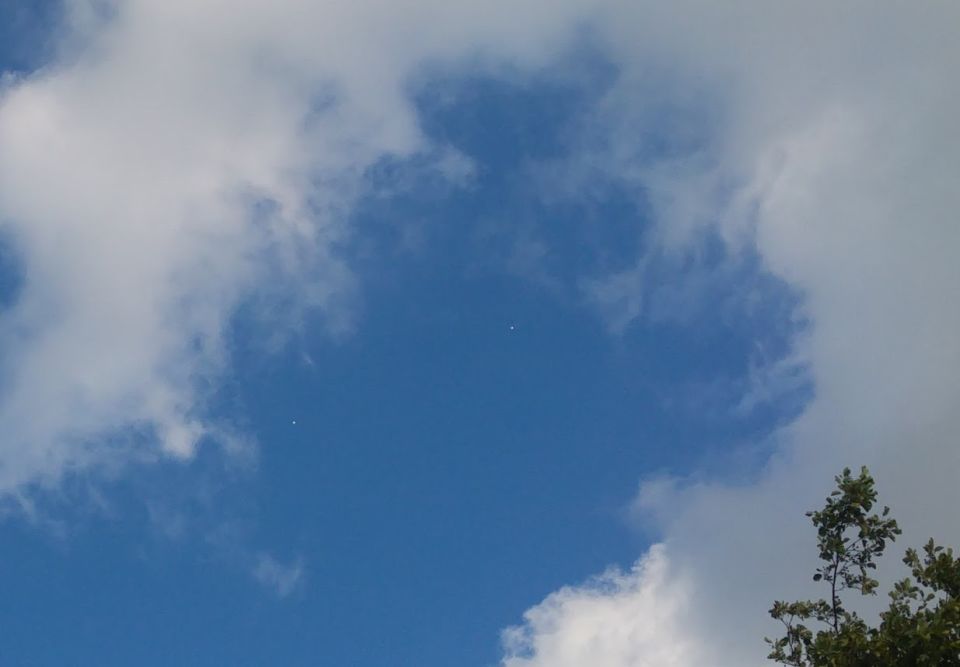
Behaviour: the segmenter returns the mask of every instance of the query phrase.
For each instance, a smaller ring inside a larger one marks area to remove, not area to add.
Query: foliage
[[[875,595],[879,582],[870,575],[889,542],[894,542],[901,531],[886,506],[878,513],[872,512],[877,498],[873,479],[865,467],[856,478],[848,468],[835,478],[838,488],[827,498],[824,509],[807,513],[817,530],[817,543],[822,564],[812,578],[829,586],[829,598],[813,601],[775,602],[769,614],[785,625],[785,635],[775,640],[767,639],[771,647],[770,659],[794,667],[851,667],[960,666],[960,558],[955,558],[952,550],[936,545],[932,539],[924,546],[922,555],[910,548],[902,561],[911,569],[911,576],[897,582],[890,593],[889,608],[880,614],[880,624],[874,627],[844,605],[843,592],[854,591],[862,595]],[[808,627],[814,622],[820,629]]]

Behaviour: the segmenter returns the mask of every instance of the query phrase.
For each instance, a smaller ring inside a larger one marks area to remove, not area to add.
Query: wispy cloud
[[[278,560],[272,555],[264,553],[259,556],[253,569],[253,575],[258,582],[281,598],[288,596],[304,583],[305,572],[304,565],[302,559],[298,558],[289,563],[284,563]]]
[[[655,546],[649,557],[669,563],[654,576],[641,565],[605,594],[590,588],[565,590],[531,610],[520,633],[522,652],[509,640],[504,665],[603,664],[613,666],[703,663],[695,658],[661,657],[671,645],[706,651],[711,665],[763,665],[763,636],[776,632],[765,612],[773,598],[810,597],[809,570],[815,554],[803,511],[818,506],[840,466],[867,464],[875,472],[881,492],[908,530],[907,543],[936,535],[948,542],[960,542],[960,533],[949,509],[960,503],[960,492],[952,479],[960,461],[955,439],[960,392],[954,379],[960,371],[960,311],[957,307],[960,192],[947,184],[960,181],[960,89],[952,72],[960,65],[960,51],[943,27],[960,19],[956,5],[930,5],[922,12],[892,4],[783,4],[690,2],[611,8],[611,39],[623,70],[614,117],[627,118],[644,103],[643,86],[632,83],[654,64],[665,64],[679,81],[723,83],[713,91],[718,122],[709,143],[708,180],[725,184],[723,198],[712,205],[712,215],[691,217],[671,206],[655,206],[654,249],[695,245],[701,228],[758,253],[765,269],[797,291],[808,327],[781,363],[771,359],[742,398],[743,409],[793,381],[795,369],[806,369],[815,391],[802,415],[771,437],[773,458],[745,484],[698,478],[696,485],[661,481],[645,486],[635,505],[659,528],[667,550]],[[643,313],[644,282],[627,273],[602,283],[596,294],[604,306],[620,306],[607,320],[620,327]],[[651,166],[633,162],[631,135],[643,132],[626,123],[607,123],[609,174],[642,187]],[[686,169],[669,171],[671,201],[703,201],[704,171],[692,160]],[[596,663],[582,652],[591,640],[607,661]],[[615,638],[590,621],[600,617],[617,626]],[[624,616],[619,611],[634,604],[646,611]],[[647,642],[649,630],[670,627]]]
[[[334,248],[351,234],[345,222],[367,169],[385,157],[397,160],[431,150],[421,135],[409,91],[421,66],[481,61],[535,67],[560,48],[582,8],[574,2],[556,4],[549,21],[536,2],[492,4],[417,2],[320,3],[292,0],[266,4],[135,0],[108,5],[90,0],[66,2],[63,35],[56,59],[32,74],[5,79],[0,104],[0,219],[24,273],[14,304],[0,315],[3,393],[0,397],[0,493],[11,498],[33,484],[54,488],[65,475],[164,457],[190,460],[202,440],[240,449],[244,438],[209,413],[208,402],[230,365],[227,339],[232,315],[241,303],[265,303],[281,329],[306,308],[323,313],[334,333],[350,328],[354,277]],[[437,172],[451,179],[464,178],[464,163],[439,150]],[[502,24],[505,14],[521,20],[512,29]]]
[[[932,2],[921,10],[894,3],[657,3],[611,0],[365,3],[170,1],[129,0],[102,14],[103,2],[74,0],[58,59],[29,76],[4,80],[0,108],[0,217],[25,273],[15,301],[0,317],[0,494],[23,494],[28,487],[56,485],[64,476],[166,457],[189,459],[204,438],[231,446],[243,439],[210,415],[206,403],[230,365],[226,341],[231,313],[258,294],[290,307],[321,309],[335,330],[348,329],[354,276],[333,249],[352,232],[344,223],[366,169],[386,156],[400,159],[428,150],[407,92],[424,69],[504,64],[533,69],[553,60],[589,16],[604,52],[620,69],[615,89],[600,102],[595,119],[602,147],[585,157],[584,166],[651,193],[657,251],[684,251],[708,228],[731,247],[747,244],[767,269],[799,292],[810,324],[801,362],[815,383],[815,396],[804,414],[777,436],[777,452],[754,484],[736,486],[717,482],[658,489],[656,514],[667,548],[654,548],[631,572],[610,574],[585,587],[565,589],[531,611],[522,629],[509,632],[507,665],[693,665],[702,648],[725,665],[761,664],[769,599],[804,594],[807,537],[801,512],[816,503],[839,465],[867,463],[912,535],[960,541],[949,511],[960,503],[956,477],[960,358],[959,262],[960,100],[957,4]],[[708,107],[709,138],[677,143],[662,160],[650,162],[644,141],[683,122],[637,134],[663,115],[650,109]],[[645,311],[642,275],[627,273],[599,295],[621,327]],[[256,577],[284,595],[295,589],[304,568],[265,555],[252,567]],[[651,92],[679,101],[679,107],[655,105]]]

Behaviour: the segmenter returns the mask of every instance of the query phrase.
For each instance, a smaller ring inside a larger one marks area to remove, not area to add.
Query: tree
[[[936,545],[932,539],[924,546],[922,557],[915,549],[907,549],[903,562],[910,568],[911,576],[897,582],[889,593],[890,606],[880,614],[879,625],[872,626],[844,604],[844,594],[853,591],[863,595],[875,595],[879,582],[871,576],[888,543],[895,541],[901,530],[885,506],[879,513],[873,512],[877,497],[873,479],[865,466],[855,478],[848,468],[835,478],[837,488],[826,500],[824,509],[807,513],[817,530],[817,544],[821,562],[812,579],[829,587],[829,597],[814,601],[774,602],[770,615],[784,624],[786,633],[776,640],[766,639],[772,648],[769,659],[794,667],[904,667],[909,666],[960,667],[960,558],[954,558],[952,550]],[[808,627],[814,622],[820,629]]]

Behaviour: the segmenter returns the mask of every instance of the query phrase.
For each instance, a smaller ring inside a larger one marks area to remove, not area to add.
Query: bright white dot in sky
[[[296,425],[297,421],[296,423],[296,420],[292,420],[292,425]]]

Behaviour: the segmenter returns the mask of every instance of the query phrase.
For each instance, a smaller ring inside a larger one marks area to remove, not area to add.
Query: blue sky
[[[540,666],[657,664],[657,637],[622,646],[650,628],[670,646],[691,648],[668,664],[691,665],[722,592],[721,580],[781,568],[773,551],[742,558],[737,545],[782,530],[769,549],[788,549],[805,536],[780,516],[817,498],[836,465],[854,458],[887,470],[900,462],[897,448],[822,445],[895,429],[881,418],[890,400],[865,368],[892,346],[914,345],[914,334],[898,333],[900,303],[940,341],[956,323],[945,307],[955,272],[932,248],[951,247],[954,237],[932,235],[904,260],[895,227],[880,220],[865,243],[850,212],[884,189],[888,171],[847,184],[820,151],[822,134],[856,165],[873,164],[856,115],[834,122],[832,88],[812,75],[789,90],[741,62],[730,45],[632,53],[629,10],[610,28],[579,15],[607,4],[566,2],[554,25],[491,31],[423,2],[422,10],[477,47],[451,59],[444,39],[413,59],[405,46],[330,72],[307,35],[303,53],[278,50],[301,73],[256,69],[249,110],[237,111],[232,68],[244,69],[243,39],[269,51],[274,34],[189,7],[178,17],[229,66],[219,74],[193,42],[182,48],[200,73],[179,71],[179,59],[136,50],[138,29],[177,39],[146,0],[124,4],[102,24],[62,18],[60,6],[0,2],[0,70],[23,73],[0,99],[0,180],[0,213],[7,229],[0,264],[4,310],[4,423],[13,443],[0,453],[7,512],[0,525],[1,665],[163,665]],[[220,189],[175,185],[207,152],[183,161],[149,138],[170,129],[227,148],[231,169],[204,172]],[[891,256],[908,272],[939,266],[944,296],[889,290],[881,264]],[[16,137],[45,137],[31,119],[56,117],[69,148],[48,158],[21,149]],[[345,34],[367,35],[366,20],[290,3]],[[550,643],[582,624],[597,636],[590,654]],[[532,609],[522,650],[501,646],[501,633]],[[934,442],[950,398],[921,425],[896,424]],[[824,108],[782,112],[781,98],[819,93]],[[285,112],[301,95],[324,101],[288,129]],[[154,104],[137,68],[156,75],[172,111]],[[661,542],[671,551],[668,580],[632,564],[657,562]],[[623,641],[589,625],[608,612],[623,628]],[[908,165],[916,147],[907,130],[892,163]],[[938,200],[917,214],[937,231],[944,204]],[[729,613],[763,629],[763,605]],[[757,656],[753,641],[727,638],[733,656]],[[932,444],[919,459],[935,469],[948,453]],[[32,90],[48,90],[52,112],[30,107]],[[65,358],[79,360],[59,380],[43,375]],[[613,565],[624,578],[578,586]],[[922,113],[890,107],[891,128]],[[842,184],[847,208],[830,209],[833,183]],[[218,136],[201,116],[245,131]],[[710,10],[700,7],[682,18],[711,26]],[[121,109],[102,126],[86,108]],[[74,190],[56,175],[63,173],[92,175]],[[867,99],[880,99],[894,84],[881,79]],[[677,598],[708,611],[671,612]],[[783,596],[758,585],[749,601]],[[843,39],[824,44],[854,62]],[[910,498],[911,483],[893,480],[893,492]],[[242,202],[223,196],[237,178]],[[159,214],[139,226],[140,205]],[[940,388],[932,374],[913,387]],[[185,83],[195,76],[212,101]],[[34,182],[50,193],[30,200]]]

